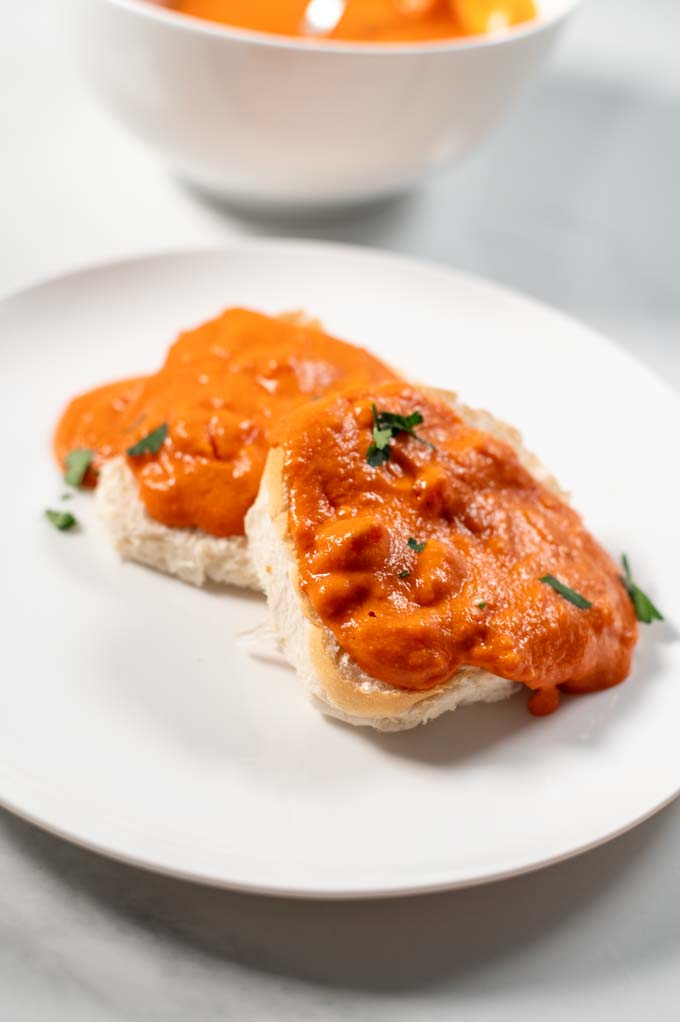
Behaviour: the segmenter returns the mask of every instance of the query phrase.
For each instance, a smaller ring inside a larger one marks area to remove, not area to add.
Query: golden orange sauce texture
[[[345,11],[336,26],[324,34],[325,38],[350,41],[385,42],[425,41],[482,33],[518,24],[535,18],[537,13],[533,0],[347,0]],[[207,20],[242,28],[290,36],[311,34],[305,28],[305,14],[309,6],[309,0],[176,0],[168,5],[183,13]]]
[[[550,713],[559,703],[559,688],[574,693],[603,689],[621,682],[628,674],[638,631],[634,611],[612,559],[586,530],[578,514],[524,470],[511,446],[464,424],[446,404],[399,382],[328,398],[292,416],[277,438],[284,443],[284,479],[290,498],[289,525],[300,563],[300,584],[320,620],[332,630],[340,644],[368,675],[400,688],[426,690],[449,678],[460,665],[475,666],[535,689],[529,708],[536,714]],[[425,417],[419,433],[437,446],[434,452],[401,432],[392,442],[390,462],[373,468],[365,454],[371,440],[371,401],[381,410],[407,415],[418,409]],[[538,579],[549,572],[593,603],[591,609],[582,611]],[[420,554],[408,545],[409,537],[427,544]]]
[[[269,444],[270,429],[291,409],[339,387],[352,384],[361,385],[395,377],[392,372],[364,349],[342,342],[311,326],[303,326],[243,309],[230,309],[215,319],[181,335],[171,348],[162,369],[154,375],[107,385],[75,398],[64,412],[54,437],[55,454],[62,465],[70,450],[89,447],[96,455],[86,481],[93,486],[101,463],[126,449],[166,421],[170,432],[159,454],[127,458],[137,478],[140,496],[150,516],[171,527],[198,527],[218,537],[243,534],[244,516],[256,495]]]

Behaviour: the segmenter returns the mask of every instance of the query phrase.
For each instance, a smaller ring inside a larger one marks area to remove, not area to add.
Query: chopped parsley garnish
[[[377,412],[374,404],[372,409],[381,429],[388,429],[394,434],[401,432],[405,432],[412,436],[419,442],[429,447],[434,448],[432,444],[417,435],[414,431],[414,427],[421,424],[424,420],[422,415],[418,410],[407,416],[385,411],[378,413]]]
[[[389,460],[390,456],[389,443],[392,436],[392,430],[388,428],[382,428],[375,404],[372,404],[373,428],[373,440],[367,451],[366,456],[368,463],[373,467],[377,467]]]
[[[551,574],[547,574],[539,579],[541,582],[551,586],[554,590],[579,609],[586,610],[592,608],[592,603],[584,597],[560,581]]]
[[[655,620],[663,621],[664,619],[662,615],[649,598],[633,581],[629,562],[626,554],[622,555],[622,563],[625,575],[620,576],[621,581],[626,589],[634,607],[638,621],[646,624],[650,624]]]
[[[93,450],[85,449],[74,449],[66,456],[65,463],[65,471],[64,478],[67,484],[74,487],[79,487],[82,483],[88,468],[92,461],[94,454]]]
[[[47,518],[59,531],[65,531],[70,529],[77,524],[77,520],[74,515],[69,512],[58,510],[48,509],[44,512]]]
[[[407,543],[408,547],[419,553],[423,552],[427,544],[427,541],[418,542],[414,537],[410,537]]]
[[[369,447],[366,454],[366,459],[371,467],[378,467],[388,461],[390,457],[389,448],[378,448],[373,442]]]
[[[399,572],[398,575],[399,578],[402,579],[408,578],[410,574],[409,570],[406,569]]]
[[[390,441],[398,434],[404,432],[423,445],[435,449],[433,444],[416,434],[413,428],[423,422],[423,416],[418,410],[407,416],[385,411],[378,412],[376,405],[372,403],[373,428],[372,426],[373,439],[366,453],[366,458],[371,467],[377,467],[390,460]]]
[[[485,609],[487,606],[486,602],[482,601],[481,601],[477,603],[477,607],[480,609]]]
[[[132,446],[126,450],[127,456],[136,457],[146,454],[154,454],[158,452],[162,446],[168,434],[168,428],[167,423],[163,423]]]

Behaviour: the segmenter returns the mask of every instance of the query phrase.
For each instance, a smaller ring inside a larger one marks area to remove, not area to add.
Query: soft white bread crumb
[[[370,726],[382,731],[407,730],[465,704],[498,701],[509,697],[522,686],[475,667],[461,667],[449,681],[425,692],[398,689],[365,674],[341,648],[332,632],[319,621],[298,587],[295,551],[289,535],[287,498],[282,481],[283,453],[280,448],[270,452],[256,501],[246,516],[246,533],[249,539],[251,556],[269,604],[273,628],[286,657],[296,670],[316,707],[326,714],[355,725]],[[435,392],[440,397],[448,400],[458,415],[471,425],[484,430],[512,445],[524,466],[547,487],[562,495],[554,479],[534,456],[524,448],[518,433],[486,412],[473,410],[461,404],[454,395]]]
[[[258,580],[248,550],[248,543],[245,536],[217,538],[195,528],[171,528],[153,519],[148,515],[138,494],[138,487],[134,476],[124,457],[116,457],[107,462],[101,470],[95,498],[98,515],[104,524],[115,547],[124,559],[135,561],[175,576],[186,582],[199,586],[211,582],[259,589]]]

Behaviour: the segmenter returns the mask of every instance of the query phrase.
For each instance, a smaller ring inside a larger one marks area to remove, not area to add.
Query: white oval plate
[[[450,271],[363,250],[308,243],[255,242],[220,252],[171,254],[89,269],[36,287],[0,305],[3,561],[0,601],[3,625],[0,680],[0,799],[7,808],[69,839],[135,864],[201,881],[246,890],[312,897],[376,896],[468,885],[537,868],[598,844],[641,821],[677,795],[680,778],[680,650],[669,621],[677,620],[680,567],[677,452],[680,404],[666,386],[619,350],[583,327],[533,302]],[[667,615],[667,623],[643,630],[632,679],[610,692],[565,701],[556,716],[538,721],[527,714],[523,692],[508,703],[460,710],[414,732],[386,736],[328,721],[308,705],[293,673],[280,664],[255,660],[235,637],[266,619],[263,600],[233,591],[200,591],[135,565],[120,564],[97,525],[89,494],[68,503],[84,525],[78,533],[58,534],[42,516],[64,489],[50,454],[50,432],[69,396],[100,381],[155,368],[179,329],[199,322],[234,303],[273,312],[303,307],[321,317],[330,331],[366,346],[415,377],[459,391],[467,402],[484,406],[521,427],[527,442],[569,488],[591,527],[615,555],[628,551],[638,578]]]

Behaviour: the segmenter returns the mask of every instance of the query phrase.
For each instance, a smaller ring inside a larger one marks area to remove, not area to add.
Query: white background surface
[[[500,885],[429,898],[358,905],[299,904],[209,891],[136,872],[67,846],[7,816],[0,817],[0,1014],[4,1019],[111,1020],[336,1020],[567,1020],[579,1014],[606,1020],[635,1018],[676,1019],[680,990],[680,805],[676,805],[635,832],[574,862]],[[467,166],[442,176],[410,199],[324,223],[255,224],[199,201],[166,176],[150,156],[103,115],[81,88],[60,42],[60,22],[68,17],[68,1],[36,0],[6,7],[0,41],[0,291],[6,292],[47,274],[118,255],[217,243],[240,232],[324,236],[433,257],[530,292],[605,330],[680,387],[679,199],[680,7],[675,0],[592,0],[568,33],[559,55],[511,123]]]

